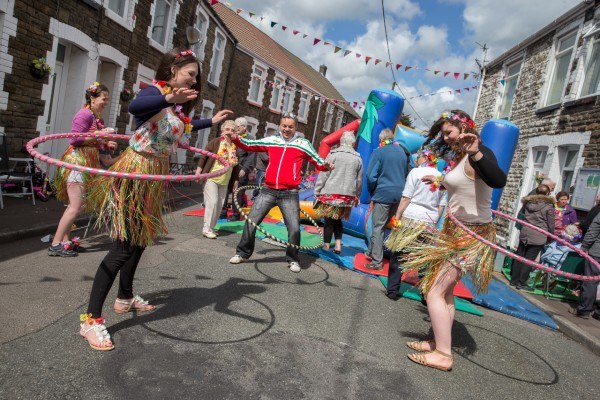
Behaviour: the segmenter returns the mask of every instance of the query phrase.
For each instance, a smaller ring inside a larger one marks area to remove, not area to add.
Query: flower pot
[[[48,72],[44,71],[34,67],[35,66],[30,65],[29,67],[30,73],[34,78],[39,79],[43,79],[47,77],[48,76]]]

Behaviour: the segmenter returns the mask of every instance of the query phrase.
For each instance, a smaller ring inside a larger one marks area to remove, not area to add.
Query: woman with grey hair
[[[335,236],[335,245],[334,252],[340,255],[342,234],[342,219],[348,219],[353,206],[358,205],[358,197],[362,189],[363,168],[360,156],[354,149],[356,139],[353,131],[345,131],[341,138],[339,147],[331,151],[326,160],[334,165],[334,169],[319,174],[314,190],[315,196],[315,213],[325,219],[324,232],[324,249],[329,250],[331,238]]]

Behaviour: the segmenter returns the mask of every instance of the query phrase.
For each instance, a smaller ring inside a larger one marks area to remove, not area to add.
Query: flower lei
[[[565,212],[567,207],[566,206],[562,207],[557,204],[559,203],[555,203],[554,206],[555,210],[562,214],[563,213]]]
[[[464,123],[470,128],[474,129],[476,126],[473,120],[467,117],[456,114],[449,111],[446,111],[441,114],[440,119],[456,120],[457,121]]]
[[[430,191],[434,192],[438,190],[443,190],[444,188],[442,184],[444,182],[446,174],[448,173],[456,166],[457,162],[456,157],[455,157],[448,161],[447,160],[447,165],[444,167],[441,175],[436,177],[435,181],[430,184]],[[430,167],[437,168],[437,165],[441,159],[429,149],[427,149],[422,152],[427,158],[426,165]]]
[[[402,226],[402,221],[399,219],[395,217],[397,216],[391,216],[393,217],[389,221],[392,227],[392,229],[397,229]]]
[[[181,106],[183,105],[177,104],[172,108],[175,114],[184,124],[184,133],[189,134],[192,132],[193,128],[190,117],[185,115]],[[168,85],[166,81],[161,81],[153,80],[152,84],[160,87],[162,94],[168,94],[172,93],[172,87]]]
[[[227,144],[225,138],[221,136],[220,141],[225,144],[223,146],[219,146],[219,151],[218,149],[217,155],[223,158],[229,160],[230,164],[237,165],[238,161],[236,150],[236,145],[233,143]]]
[[[399,144],[391,139],[384,139],[379,142],[379,147],[382,147],[393,144],[397,145]]]

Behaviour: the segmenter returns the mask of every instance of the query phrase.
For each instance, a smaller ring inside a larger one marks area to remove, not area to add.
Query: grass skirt
[[[324,217],[338,220],[342,219],[346,220],[350,217],[352,206],[344,206],[332,205],[319,202],[314,209],[315,215],[321,218]]]
[[[421,242],[422,245],[426,244],[430,236],[426,234],[427,229],[429,228],[430,233],[436,229],[432,225],[425,222],[402,217],[400,220],[400,225],[392,231],[385,242],[385,246],[390,250],[394,252],[404,252],[409,245],[414,247],[417,242]]]
[[[92,203],[97,205],[98,217],[97,225],[105,225],[112,239],[125,240],[134,245],[146,247],[153,244],[157,236],[168,234],[162,215],[165,210],[165,198],[167,194],[166,181],[148,181],[125,179],[101,176],[97,178],[91,191]],[[157,157],[144,153],[139,153],[128,147],[116,163],[109,169],[113,171],[158,175],[168,174],[169,166],[169,157]]]
[[[100,168],[99,151],[95,146],[69,146],[63,155],[61,161],[72,164],[94,168]],[[55,194],[57,199],[64,203],[69,203],[67,188],[69,174],[73,171],[63,168],[58,168],[54,183]],[[90,183],[94,177],[86,173],[82,173],[83,181],[89,196]],[[86,201],[86,211],[91,211],[91,204]]]
[[[450,265],[454,266],[462,270],[463,274],[468,273],[472,279],[477,293],[487,291],[487,287],[492,277],[494,262],[494,252],[492,248],[472,237],[447,217],[441,233],[433,233],[426,231],[423,235],[429,238],[425,241],[406,246],[404,250],[410,252],[405,260],[403,267],[405,271],[411,270],[424,271],[425,275],[420,284],[420,288],[423,293],[427,294],[439,273]],[[496,236],[495,224],[489,223],[476,225],[470,224],[464,224],[471,230],[490,241],[495,242]]]

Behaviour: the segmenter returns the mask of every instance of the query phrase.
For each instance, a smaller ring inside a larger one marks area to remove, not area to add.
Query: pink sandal
[[[101,351],[109,351],[114,349],[115,347],[112,342],[109,334],[104,324],[104,317],[93,319],[89,313],[79,315],[81,321],[79,334],[88,341],[88,343],[93,349]]]
[[[155,310],[155,306],[150,304],[145,300],[138,295],[137,295],[132,299],[121,299],[117,298],[114,305],[114,309],[115,313],[119,314],[123,314],[128,312],[137,311],[145,312],[146,311],[151,311]]]

